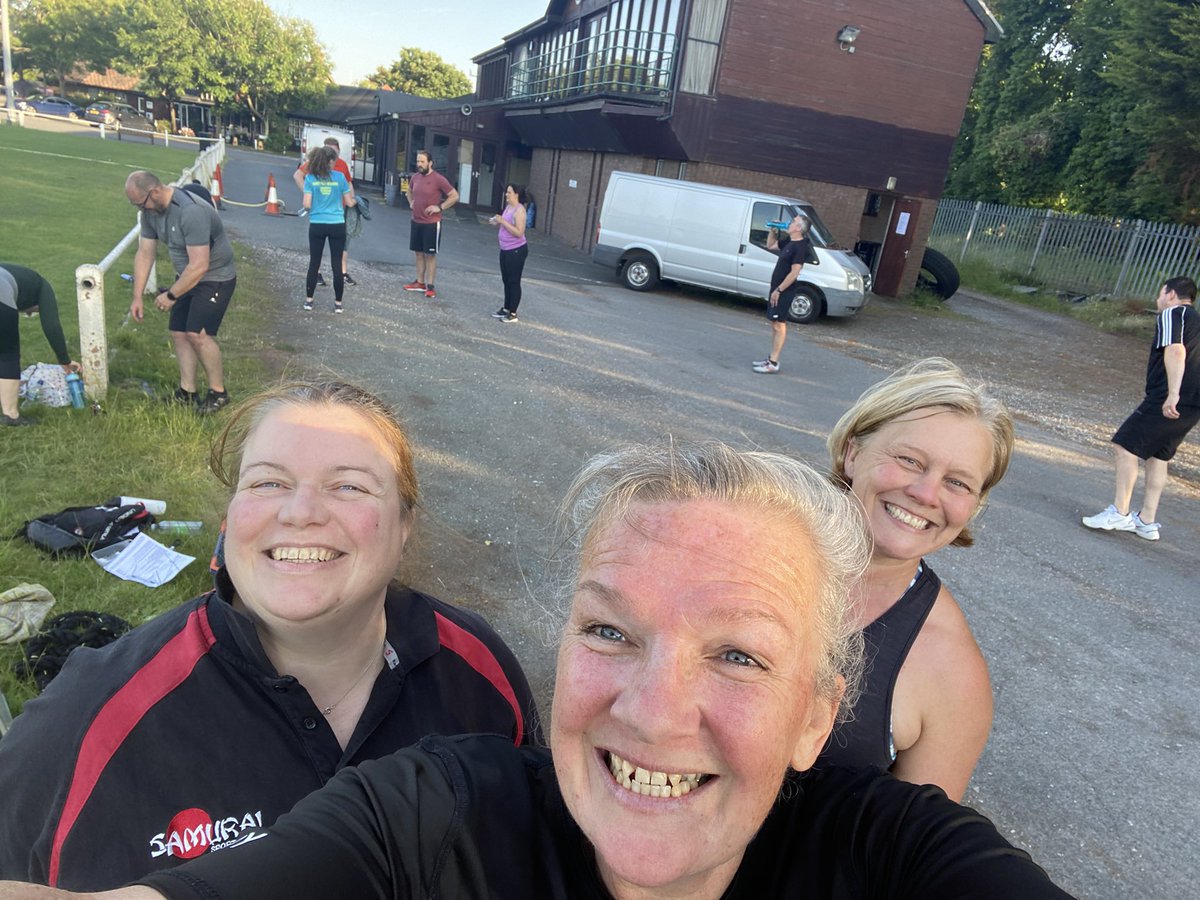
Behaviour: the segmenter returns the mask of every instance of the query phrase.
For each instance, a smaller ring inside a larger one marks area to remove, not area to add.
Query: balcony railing
[[[509,98],[542,102],[575,96],[614,93],[663,96],[670,88],[675,58],[674,48],[675,36],[671,33],[619,30],[582,39],[569,47],[555,49],[523,60],[513,65],[510,74]]]

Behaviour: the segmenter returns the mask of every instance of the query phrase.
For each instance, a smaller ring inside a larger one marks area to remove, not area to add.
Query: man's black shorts
[[[216,336],[236,285],[236,278],[227,281],[217,282],[200,282],[190,291],[181,297],[170,310],[169,331],[176,332],[206,333],[210,337]]]
[[[411,225],[410,240],[410,250],[429,255],[436,255],[440,244],[440,222],[432,223],[420,223],[413,221]]]
[[[1124,421],[1111,440],[1142,460],[1153,458],[1165,461],[1172,459],[1183,440],[1200,419],[1200,407],[1177,406],[1181,418],[1169,419],[1162,414],[1162,401],[1148,398]]]
[[[776,305],[772,307],[768,299],[766,307],[766,316],[769,321],[776,322],[788,322],[787,312],[795,296],[795,289],[794,286],[781,292]]]

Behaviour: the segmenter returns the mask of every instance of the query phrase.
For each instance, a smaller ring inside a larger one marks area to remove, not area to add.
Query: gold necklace
[[[353,690],[361,683],[363,679],[376,663],[376,659],[373,655],[368,661],[367,665],[354,682],[338,700],[331,704],[320,709],[323,716],[328,717],[340,703],[344,701]]]

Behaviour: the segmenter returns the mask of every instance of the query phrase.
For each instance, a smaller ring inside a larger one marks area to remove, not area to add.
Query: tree
[[[1141,152],[1127,192],[1132,213],[1146,218],[1169,218],[1189,223],[1200,222],[1200,62],[1195,51],[1200,39],[1200,12],[1192,0],[1118,0],[1120,16],[1113,40],[1112,53],[1105,76],[1128,111],[1126,126]]]
[[[1046,125],[1056,123],[1060,129],[1073,121],[1064,111],[1048,112],[1061,102],[1068,67],[1067,34],[1073,3],[1056,0],[1004,0],[994,6],[1006,33],[1002,39],[987,49],[976,80],[952,160],[947,189],[952,193],[977,199],[1021,203],[1054,193],[1053,188],[1020,157],[1024,146],[1033,154],[1057,159],[1060,166],[1074,144],[1071,135],[1046,134]]]
[[[396,61],[386,68],[381,67],[361,82],[360,86],[386,90],[392,90],[430,98],[451,98],[469,94],[472,90],[469,78],[462,70],[446,62],[436,53],[406,46],[401,51]]]
[[[128,63],[141,73],[143,91],[173,99],[196,92],[210,95],[219,108],[245,110],[260,122],[262,133],[269,133],[270,113],[289,103],[308,103],[322,94],[330,79],[330,66],[309,22],[280,18],[261,0],[129,0],[125,26],[119,31],[118,42]]]
[[[989,48],[979,73],[952,160],[947,191],[956,196],[1021,204],[1051,205],[1078,212],[1200,222],[1200,60],[1193,51],[1200,43],[1200,7],[1192,0],[1001,0],[995,7],[1007,33],[1000,43]]]
[[[306,105],[316,101],[330,83],[331,70],[324,49],[317,40],[312,25],[306,21],[279,17],[261,0],[204,0],[208,5],[210,18],[206,25],[208,37],[216,44],[213,53],[218,70],[222,73],[221,83],[212,89],[213,97],[222,105],[244,109],[261,122],[263,133],[269,134],[271,112],[291,103]]]
[[[64,89],[65,78],[80,63],[100,68],[108,67],[112,59],[115,42],[112,22],[119,13],[118,0],[33,0],[14,11],[14,30],[18,39],[28,50],[25,58],[27,63],[55,77],[61,94]]]

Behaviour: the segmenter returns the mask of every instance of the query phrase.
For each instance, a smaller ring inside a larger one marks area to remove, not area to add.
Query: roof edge
[[[997,43],[1004,35],[1004,31],[999,22],[983,0],[963,0],[984,27],[985,35],[985,43]]]

